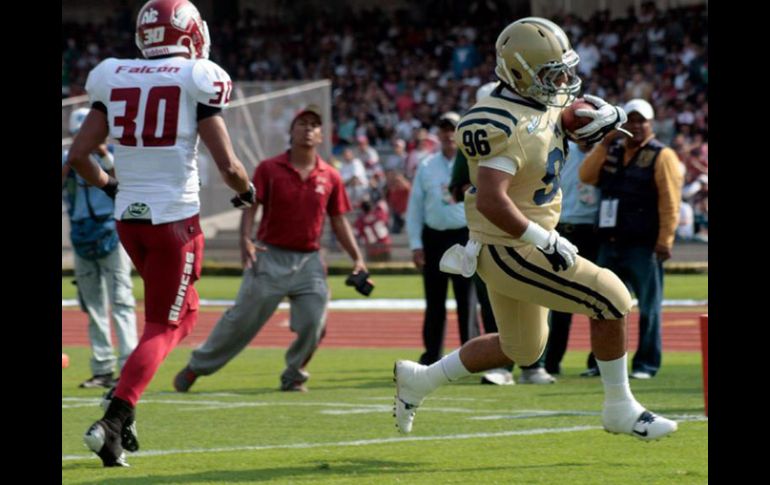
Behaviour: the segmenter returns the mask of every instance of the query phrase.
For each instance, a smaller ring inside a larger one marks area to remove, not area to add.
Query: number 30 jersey
[[[89,73],[86,88],[92,104],[99,102],[106,107],[110,136],[115,139],[115,173],[120,185],[115,204],[115,217],[119,219],[128,207],[148,207],[154,225],[188,218],[198,213],[200,209],[197,157],[198,134],[197,113],[199,104],[222,109],[228,104],[232,86],[229,75],[215,63],[207,60],[192,60],[181,57],[170,57],[161,59],[137,59],[127,60],[112,58],[104,60]]]
[[[508,196],[527,218],[550,230],[556,226],[561,209],[561,192],[559,182],[559,173],[566,157],[566,141],[560,126],[561,108],[548,107],[519,97],[508,91],[498,87],[491,95],[481,99],[463,116],[458,126],[455,137],[458,147],[468,159],[469,173],[472,186],[466,191],[465,210],[471,238],[484,243],[518,247],[525,244],[487,220],[476,208],[476,185],[480,163],[499,157],[504,157],[512,161],[514,174],[507,192]]]

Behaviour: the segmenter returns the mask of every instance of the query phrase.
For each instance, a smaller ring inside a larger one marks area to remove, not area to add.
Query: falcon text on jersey
[[[134,74],[145,73],[159,73],[163,72],[176,73],[180,71],[180,68],[175,66],[160,66],[154,67],[148,66],[134,67],[122,65],[116,68],[115,73],[117,74],[123,72]]]

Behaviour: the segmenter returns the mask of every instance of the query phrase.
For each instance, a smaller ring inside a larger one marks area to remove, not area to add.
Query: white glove
[[[449,248],[442,256],[439,266],[441,271],[450,274],[458,274],[468,278],[472,277],[476,271],[477,265],[477,258],[482,246],[478,241],[470,240],[464,247],[459,244],[456,244]]]
[[[541,251],[552,265],[553,270],[557,272],[561,270],[565,270],[570,267],[575,263],[578,250],[574,245],[565,238],[561,237],[556,230],[552,230],[548,231],[535,222],[530,221],[524,233],[521,235],[520,240],[535,246]]]
[[[575,115],[584,117],[588,117],[594,119],[590,123],[574,132],[575,137],[579,140],[594,143],[599,141],[610,131],[618,128],[622,125],[627,122],[627,116],[622,107],[611,105],[602,99],[595,96],[585,94],[584,99],[598,108],[596,110],[584,109],[579,109],[575,111]]]
[[[557,272],[561,270],[565,270],[575,264],[578,248],[565,238],[559,235],[555,229],[549,232],[548,243],[545,247],[538,247],[552,265],[553,270]]]

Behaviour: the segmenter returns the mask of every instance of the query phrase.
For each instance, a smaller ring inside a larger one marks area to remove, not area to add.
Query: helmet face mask
[[[579,56],[572,48],[563,30],[551,21],[535,17],[527,17],[511,24],[502,31],[496,42],[497,64],[495,72],[498,78],[521,95],[535,100],[549,106],[563,107],[569,104],[577,97],[582,83],[576,71],[576,67],[579,62]]]
[[[200,14],[195,6],[187,0],[150,0],[140,9],[137,19],[135,41],[137,46],[146,58],[178,54],[184,54],[193,59],[207,59],[209,55],[210,39],[206,22],[202,20]]]
[[[544,104],[548,105],[563,106],[560,101],[566,96],[568,100],[565,105],[571,103],[576,97],[580,89],[582,82],[576,71],[576,67],[579,61],[579,57],[575,51],[569,50],[561,63],[549,63],[543,66],[538,70],[533,83],[529,89],[530,95],[536,99],[545,99]]]

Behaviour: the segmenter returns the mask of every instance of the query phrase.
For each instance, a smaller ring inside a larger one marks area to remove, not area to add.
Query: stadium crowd
[[[375,9],[346,12],[346,16],[320,11],[294,17],[264,17],[249,9],[237,18],[211,24],[212,57],[238,81],[257,81],[328,78],[332,80],[334,162],[351,177],[346,179],[353,203],[386,212],[391,231],[400,232],[410,180],[420,159],[438,148],[436,121],[446,111],[464,112],[473,104],[477,87],[494,80],[494,44],[497,33],[518,13],[509,11],[503,1],[479,1],[457,5],[447,2],[425,2],[408,11],[400,10],[390,13]],[[633,98],[646,98],[655,108],[654,132],[663,143],[675,149],[683,165],[685,180],[679,238],[707,241],[708,215],[708,48],[707,9],[702,5],[659,11],[653,2],[645,2],[638,13],[631,7],[623,18],[612,19],[607,11],[598,11],[585,20],[569,14],[552,17],[567,32],[581,60],[578,69],[583,80],[583,90],[619,105]],[[132,57],[138,54],[132,36],[133,12],[127,7],[99,24],[63,23],[62,52],[62,97],[81,95],[89,70],[105,57]],[[434,15],[440,3],[441,15]]]

